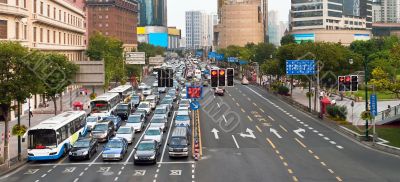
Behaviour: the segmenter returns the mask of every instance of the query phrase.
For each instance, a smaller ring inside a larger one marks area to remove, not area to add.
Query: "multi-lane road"
[[[194,161],[191,157],[183,159],[170,159],[167,153],[166,136],[162,145],[162,153],[156,165],[133,165],[132,155],[127,155],[121,162],[103,162],[99,154],[89,161],[77,162],[71,162],[67,159],[47,163],[39,162],[31,162],[0,180],[9,182],[42,181],[137,181],[199,181],[203,182],[216,181],[269,181],[273,182],[304,181],[348,181],[363,182],[400,181],[400,158],[368,148],[322,124],[317,120],[299,111],[268,93],[258,87],[236,84],[234,88],[226,88],[225,97],[214,96],[209,88],[205,89],[204,97],[201,101],[201,109],[200,114],[202,138],[202,158],[198,161]],[[136,136],[135,142],[129,148],[128,154],[132,154],[133,149],[142,133]],[[170,136],[170,126],[166,132]],[[171,117],[169,121],[171,127],[172,122]],[[147,82],[151,84],[151,79]]]

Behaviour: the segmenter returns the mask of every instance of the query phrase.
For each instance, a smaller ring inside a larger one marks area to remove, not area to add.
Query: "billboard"
[[[164,62],[165,57],[164,59],[164,57],[157,55],[159,56],[154,57],[150,57],[149,60],[149,64],[152,65],[162,65]]]
[[[365,40],[370,40],[370,35],[368,34],[354,34],[354,41],[358,40],[367,41]]]
[[[125,63],[128,64],[145,64],[145,52],[126,52],[125,57]]]
[[[149,43],[155,46],[168,47],[168,33],[149,33]]]
[[[315,35],[314,33],[311,33],[307,34],[292,34],[295,40],[295,42],[299,44],[299,43],[304,42],[315,42]]]

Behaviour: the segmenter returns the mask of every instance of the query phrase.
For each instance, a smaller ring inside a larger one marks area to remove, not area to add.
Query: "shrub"
[[[285,86],[281,85],[280,87],[279,85],[277,92],[278,90],[278,94],[283,95],[288,95],[289,91],[289,90],[290,89]]]
[[[90,99],[92,100],[96,98],[97,97],[96,92],[95,94],[94,92],[90,94]]]
[[[347,107],[345,106],[341,106],[333,105],[335,106],[329,105],[328,105],[326,109],[327,112],[331,117],[336,118],[342,120],[346,120],[347,116]]]
[[[26,133],[27,129],[28,128],[24,125],[19,125],[17,124],[13,126],[12,129],[12,135],[17,136],[22,136]]]

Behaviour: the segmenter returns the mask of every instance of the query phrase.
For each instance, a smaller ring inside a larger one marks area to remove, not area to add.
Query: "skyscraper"
[[[185,14],[186,23],[185,21],[186,29],[186,46],[187,48],[196,49],[212,46],[213,34],[214,16],[215,18],[214,14],[208,14],[204,12],[200,11],[187,11]]]
[[[374,3],[374,10],[375,8],[374,15],[374,22],[385,23],[400,23],[400,0],[379,0],[375,2]]]
[[[140,0],[140,21],[139,25],[142,26],[167,26],[167,4],[166,0]]]

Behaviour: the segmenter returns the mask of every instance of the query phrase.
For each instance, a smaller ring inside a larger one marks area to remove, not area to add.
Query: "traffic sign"
[[[377,116],[377,95],[375,94],[371,94],[370,97],[370,109],[371,113],[373,116]]]
[[[197,101],[192,101],[190,104],[191,110],[195,111],[196,110],[200,109],[200,103]]]
[[[236,57],[229,57],[227,58],[228,62],[233,63],[239,62],[238,58]]]
[[[125,56],[125,60],[126,64],[145,64],[145,52],[126,52]]]
[[[224,54],[216,54],[215,57],[217,61],[223,61],[224,59]]]
[[[202,94],[202,87],[196,86],[188,86],[187,89],[187,99],[200,99]]]
[[[312,75],[316,73],[315,66],[315,61],[313,60],[287,60],[286,63],[286,74],[289,75]]]

